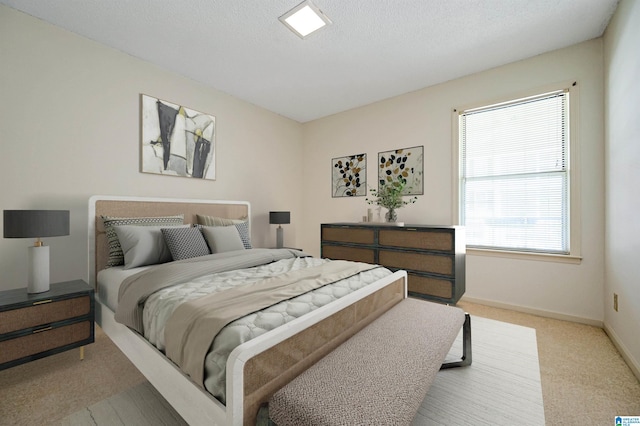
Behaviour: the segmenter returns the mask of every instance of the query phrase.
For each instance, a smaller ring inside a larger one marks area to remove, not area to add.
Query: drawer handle
[[[34,301],[32,305],[34,306],[37,305],[44,304],[52,302],[52,299],[46,299],[48,300],[44,300],[35,302]]]
[[[49,326],[41,329],[35,330],[34,329],[33,334],[34,334],[50,330],[54,327],[50,326]]]
[[[415,228],[406,228],[407,231],[416,231],[419,229]]]

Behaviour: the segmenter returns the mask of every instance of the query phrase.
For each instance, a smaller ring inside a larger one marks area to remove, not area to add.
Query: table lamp
[[[277,233],[277,241],[276,248],[283,248],[283,228],[279,225],[284,224],[290,224],[290,211],[273,211],[269,213],[269,224],[278,224]]]
[[[33,246],[29,247],[28,293],[39,293],[48,291],[50,287],[49,247],[44,245],[40,238],[69,235],[69,210],[4,210],[4,238],[37,238]]]

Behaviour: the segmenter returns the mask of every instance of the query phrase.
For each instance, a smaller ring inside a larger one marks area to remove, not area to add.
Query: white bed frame
[[[405,271],[399,271],[314,311],[238,346],[230,355],[227,362],[226,406],[193,382],[157,349],[137,333],[114,320],[114,313],[96,294],[96,321],[102,329],[159,392],[190,425],[238,425],[255,423],[255,419],[244,419],[244,399],[245,367],[251,358],[271,348],[302,331],[388,286],[400,280],[404,288],[402,297],[407,298],[407,276]],[[89,225],[88,238],[89,260],[89,280],[95,289],[95,236],[96,202],[100,200],[194,203],[223,204],[230,203],[237,204],[246,202],[158,198],[94,196],[89,199]]]

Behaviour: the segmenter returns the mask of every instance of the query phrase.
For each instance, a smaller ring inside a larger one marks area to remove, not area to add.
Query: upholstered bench
[[[271,421],[279,426],[298,425],[407,425],[411,423],[439,369],[456,366],[463,366],[471,363],[470,318],[461,309],[416,299],[405,299],[341,345],[273,395],[269,401],[268,411]],[[462,360],[447,364],[443,362],[459,332],[463,326],[464,350]]]

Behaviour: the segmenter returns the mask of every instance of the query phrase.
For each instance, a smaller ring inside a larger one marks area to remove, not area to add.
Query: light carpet
[[[544,425],[545,421],[537,351],[536,334],[534,329],[483,318],[472,316],[472,344],[473,362],[472,366],[440,371],[413,422],[413,426],[424,425]],[[101,426],[122,425],[181,425],[185,423],[179,416],[147,381],[116,395],[85,408],[63,419],[60,424],[67,426],[93,424]],[[448,355],[447,360],[459,358],[462,353],[461,333]]]

